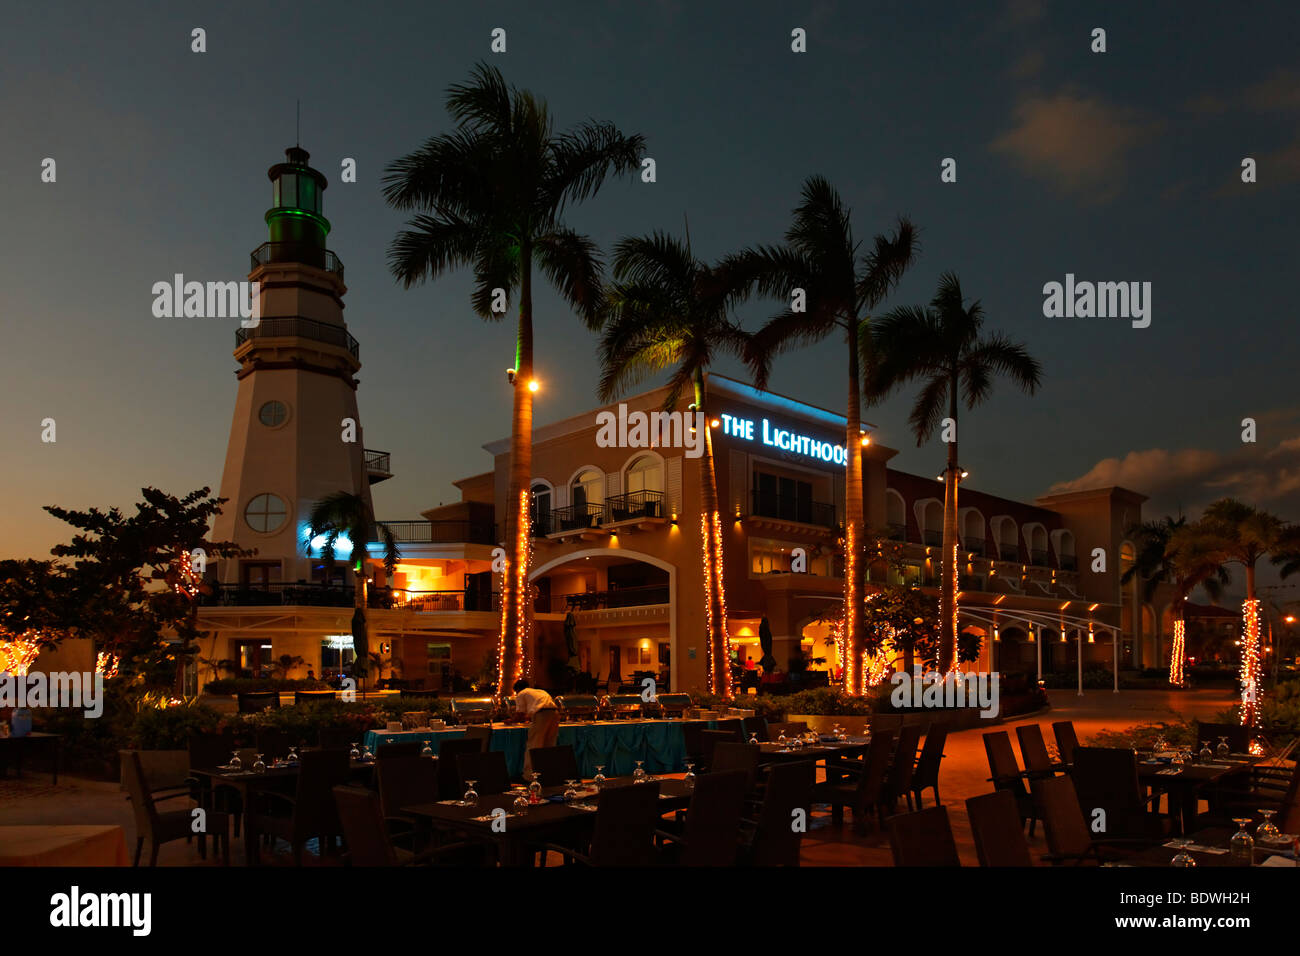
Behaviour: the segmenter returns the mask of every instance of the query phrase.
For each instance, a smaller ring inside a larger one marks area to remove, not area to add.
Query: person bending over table
[[[516,697],[516,712],[530,722],[526,745],[524,764],[525,777],[531,770],[531,751],[536,748],[553,747],[557,744],[559,728],[559,714],[555,701],[546,691],[531,687],[527,679],[519,679],[513,686]]]

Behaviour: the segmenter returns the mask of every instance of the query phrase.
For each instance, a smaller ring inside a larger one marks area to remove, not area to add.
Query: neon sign
[[[847,456],[846,447],[789,430],[772,426],[768,418],[761,419],[761,427],[756,428],[756,421],[725,414],[720,414],[723,434],[748,441],[757,441],[780,450],[797,454],[839,465],[846,465]]]

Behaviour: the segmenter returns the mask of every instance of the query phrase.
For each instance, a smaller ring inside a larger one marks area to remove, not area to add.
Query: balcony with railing
[[[364,452],[364,462],[366,472],[372,485],[392,477],[391,464],[391,453],[367,449]]]
[[[657,519],[666,518],[666,499],[663,492],[645,490],[609,496],[604,503],[605,512],[601,523],[614,523],[637,519]]]
[[[939,530],[924,529],[922,532],[922,543],[928,546],[939,546],[942,542],[942,532]]]
[[[301,581],[295,584],[281,583],[269,583],[253,585],[213,585],[212,594],[200,595],[200,606],[217,607],[305,606],[318,607],[352,607],[356,600],[356,593],[353,587]]]
[[[752,508],[751,513],[754,517],[768,518],[819,526],[833,530],[837,525],[835,504],[814,501],[807,498],[769,493],[754,489],[751,495]]]
[[[251,253],[251,270],[273,262],[300,263],[335,274],[342,280],[344,275],[344,266],[334,252],[309,243],[289,242],[265,242]]]
[[[1014,562],[1019,561],[1019,549],[1017,545],[999,544],[997,553],[1000,560],[1005,561]]]
[[[1046,550],[1032,549],[1030,552],[1030,565],[1037,567],[1050,567],[1049,553]]]
[[[667,584],[663,584],[554,595],[551,600],[551,609],[553,613],[606,610],[663,605],[670,603],[669,588]]]
[[[984,556],[985,540],[981,537],[966,536],[963,541],[963,547],[966,552],[978,556]]]
[[[344,327],[301,316],[278,316],[260,319],[256,325],[248,328],[241,327],[236,330],[236,348],[252,339],[288,337],[302,338],[346,349],[352,357],[359,359],[359,343]]]
[[[887,536],[888,540],[899,541],[905,541],[906,537],[906,525],[901,523],[891,523],[887,524]]]
[[[420,613],[455,612],[500,612],[500,593],[472,589],[450,590],[420,590],[389,588],[372,588],[369,593],[369,607],[377,609],[405,610]]]
[[[1059,556],[1059,565],[1061,570],[1072,572],[1077,571],[1078,567],[1076,555],[1072,554],[1065,554]]]
[[[555,534],[576,532],[597,527],[604,519],[604,505],[597,503],[581,503],[553,509],[547,514],[538,515],[534,530],[534,537],[540,537]]]
[[[376,522],[391,531],[398,543],[428,544],[470,543],[492,545],[498,544],[495,523],[452,520],[413,520]],[[379,539],[374,535],[371,542]]]

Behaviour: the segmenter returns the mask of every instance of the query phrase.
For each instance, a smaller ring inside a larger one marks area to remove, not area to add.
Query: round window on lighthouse
[[[285,404],[276,400],[264,402],[259,411],[259,421],[264,425],[270,427],[277,427],[285,422],[288,416],[288,410]]]
[[[260,494],[251,499],[245,509],[245,520],[254,531],[268,533],[276,531],[285,521],[287,511],[284,501],[275,494]]]

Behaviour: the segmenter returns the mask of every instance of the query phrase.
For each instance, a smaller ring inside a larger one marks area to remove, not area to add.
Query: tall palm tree
[[[816,342],[839,332],[846,337],[848,363],[846,454],[845,567],[844,686],[849,693],[860,694],[866,690],[861,666],[864,634],[862,591],[866,530],[863,503],[860,342],[872,313],[895,287],[919,248],[913,225],[905,218],[900,218],[892,236],[877,235],[871,248],[864,251],[852,232],[849,209],[825,177],[812,176],[805,183],[783,246],[757,246],[731,257],[724,266],[729,282],[740,290],[790,300],[790,305],[755,332],[751,363],[758,387],[766,387],[766,366],[772,356],[794,345]],[[802,289],[807,299],[795,312],[794,292]]]
[[[310,555],[313,542],[320,538],[319,552],[327,568],[333,568],[340,541],[347,541],[349,547],[348,562],[354,574],[355,608],[354,615],[355,671],[364,676],[368,652],[365,638],[367,598],[367,581],[364,564],[368,551],[367,545],[372,539],[381,543],[383,564],[390,580],[400,556],[395,537],[389,528],[376,522],[369,501],[361,494],[339,491],[315,502],[308,515],[304,546]]]
[[[616,281],[609,290],[609,313],[601,344],[602,375],[598,389],[602,401],[611,401],[628,387],[655,373],[672,368],[663,410],[675,410],[683,392],[692,389],[695,420],[704,422],[700,477],[702,512],[700,533],[705,583],[709,692],[728,697],[733,694],[724,584],[723,539],[712,444],[706,373],[718,351],[747,357],[751,339],[729,316],[737,295],[718,271],[695,258],[689,243],[658,232],[648,236],[622,239],[616,246],[613,266]]]
[[[967,306],[956,274],[946,272],[929,307],[900,307],[874,322],[870,337],[864,343],[864,360],[871,360],[870,398],[879,399],[904,383],[919,379],[923,387],[913,406],[909,421],[920,446],[931,437],[945,415],[953,421],[944,476],[945,486],[940,613],[942,632],[939,662],[944,671],[957,665],[957,488],[961,470],[958,457],[957,426],[962,399],[969,411],[990,397],[994,375],[1003,375],[1031,395],[1041,383],[1041,364],[1022,346],[999,333],[981,335],[985,312],[978,300]]]
[[[510,475],[506,499],[505,538],[513,552],[503,586],[503,616],[498,650],[500,695],[505,695],[522,672],[532,609],[528,602],[529,515],[532,445],[532,397],[534,392],[532,273],[535,265],[592,330],[600,326],[602,263],[594,242],[564,224],[565,207],[596,195],[607,177],[637,170],[644,142],[641,136],[626,136],[610,123],[589,121],[557,134],[545,102],[507,83],[498,69],[479,63],[467,83],[449,88],[446,106],[458,125],[453,131],[431,138],[419,149],[388,165],[383,195],[392,207],[415,214],[389,247],[391,272],[408,287],[467,265],[476,275],[471,302],[479,317],[495,321],[504,317],[501,299],[519,295],[516,351],[510,380],[513,386]]]
[[[1155,521],[1143,522],[1129,532],[1137,543],[1136,559],[1120,578],[1124,585],[1136,578],[1142,582],[1143,599],[1149,603],[1162,583],[1170,583],[1174,592],[1171,607],[1175,630],[1170,662],[1170,684],[1182,686],[1185,652],[1186,608],[1190,595],[1199,585],[1216,602],[1231,577],[1216,551],[1214,539],[1198,524],[1188,524],[1184,517],[1172,518],[1167,516]]]
[[[1291,540],[1291,534],[1281,518],[1232,498],[1222,498],[1208,505],[1201,521],[1216,542],[1215,546],[1224,561],[1239,563],[1245,568],[1246,596],[1243,606],[1243,617],[1246,623],[1242,643],[1242,693],[1241,720],[1243,725],[1253,726],[1257,720],[1260,694],[1259,627],[1260,603],[1257,598],[1256,581],[1257,562],[1266,555],[1284,553]]]

